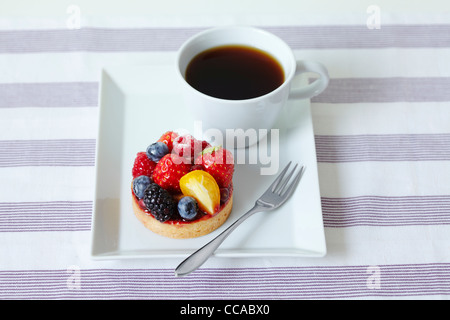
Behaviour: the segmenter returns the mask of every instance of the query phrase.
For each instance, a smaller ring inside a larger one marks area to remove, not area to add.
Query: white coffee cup
[[[327,87],[329,80],[327,69],[321,64],[317,62],[301,60],[296,60],[291,49],[283,40],[269,32],[258,28],[243,26],[228,26],[209,29],[199,33],[190,38],[182,45],[177,54],[176,63],[177,73],[181,80],[185,103],[196,120],[201,122],[203,132],[217,128],[225,138],[227,129],[231,129],[244,135],[249,129],[258,132],[267,132],[272,129],[287,99],[307,99],[319,94]],[[242,45],[254,47],[270,54],[280,63],[284,72],[284,81],[280,86],[269,93],[258,97],[242,100],[230,100],[213,97],[205,94],[192,87],[185,79],[185,72],[190,61],[198,54],[208,49],[225,45]],[[295,88],[291,88],[291,84],[294,77],[307,72],[317,73],[320,77],[310,84]],[[250,140],[247,140],[245,146],[251,146],[264,136],[260,134],[256,136],[250,134]]]

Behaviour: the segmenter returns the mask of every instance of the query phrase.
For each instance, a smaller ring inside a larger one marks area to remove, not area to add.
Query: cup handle
[[[307,85],[300,88],[295,88],[291,89],[289,97],[291,99],[305,99],[313,97],[323,92],[328,85],[329,81],[329,77],[327,69],[321,64],[317,62],[311,61],[300,60],[296,62],[296,69],[295,76],[305,73],[310,72],[317,73],[320,77],[313,82]]]

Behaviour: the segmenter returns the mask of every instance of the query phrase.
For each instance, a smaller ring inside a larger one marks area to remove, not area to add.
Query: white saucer
[[[261,175],[261,167],[270,167],[261,163],[259,157],[256,164],[249,164],[248,160],[236,165],[234,177],[234,207],[228,220],[222,227],[208,235],[193,239],[169,239],[153,233],[142,225],[133,214],[130,191],[132,166],[137,152],[143,151],[166,131],[182,128],[194,133],[194,121],[184,108],[174,68],[168,65],[160,66],[118,66],[105,68],[102,73],[100,93],[99,133],[97,143],[96,170],[96,188],[92,224],[91,258],[98,259],[185,257],[206,243],[252,207],[255,201],[268,187],[276,175]],[[287,203],[276,211],[256,214],[239,227],[222,245],[216,252],[215,256],[289,256],[318,257],[326,255],[326,250],[317,169],[315,147],[309,100],[289,101],[277,125],[279,132],[279,172],[290,160],[306,165],[307,169],[295,193]]]

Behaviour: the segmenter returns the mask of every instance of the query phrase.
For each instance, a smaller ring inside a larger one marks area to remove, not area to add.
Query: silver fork
[[[256,200],[254,207],[242,216],[215,238],[192,254],[182,262],[178,266],[175,270],[175,276],[184,276],[194,271],[202,265],[214,252],[228,236],[233,231],[245,220],[257,212],[271,211],[279,207],[287,201],[294,191],[299,182],[300,181],[305,170],[305,166],[302,166],[289,185],[288,184],[294,174],[298,165],[296,164],[290,173],[284,179],[284,177],[292,162],[289,162],[288,164],[278,176],[275,180],[260,198]]]

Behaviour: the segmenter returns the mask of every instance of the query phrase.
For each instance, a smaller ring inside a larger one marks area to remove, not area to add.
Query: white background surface
[[[450,1],[190,1],[127,1],[120,5],[106,1],[0,1],[0,29],[42,29],[65,28],[68,17],[67,9],[71,4],[81,8],[81,26],[131,27],[204,26],[242,23],[258,25],[365,25],[368,16],[367,9],[370,5],[380,6],[381,14],[381,26],[391,23],[428,24],[450,23]],[[414,270],[414,263],[426,267],[430,264],[449,264],[449,225],[438,225],[404,227],[390,226],[326,228],[328,255],[324,258],[298,259],[285,258],[225,259],[211,259],[205,266],[209,268],[266,268],[271,272],[278,267],[317,268],[327,266],[331,268],[379,265],[404,265]],[[356,197],[360,195],[395,196],[450,195],[450,173],[448,161],[398,162],[363,162],[345,163],[319,163],[320,188],[322,197]],[[316,103],[312,110],[315,135],[447,133],[450,121],[447,102],[409,102],[340,104]],[[130,270],[158,268],[174,269],[180,259],[167,259],[155,261],[92,261],[89,256],[90,232],[0,232],[0,271],[53,270],[65,272],[72,264],[83,269],[108,270]],[[295,52],[301,57],[315,59],[325,64],[334,78],[445,77],[450,76],[450,48],[382,48],[378,50],[356,49],[309,49]],[[98,81],[100,67],[112,63],[119,64],[132,60],[137,63],[168,62],[173,58],[173,53],[149,52],[89,52],[39,53],[16,54],[0,54],[0,83],[87,81]],[[1,188],[0,202],[22,201],[21,192],[28,195],[27,201],[68,200],[89,200],[94,195],[94,167],[38,167],[9,168],[0,170],[1,181],[15,181]],[[65,109],[25,108],[9,109],[0,109],[0,136],[2,140],[71,138],[76,139],[96,139],[96,108]],[[55,178],[70,182],[61,189],[54,188]],[[278,290],[275,284],[262,283],[261,290]],[[26,178],[33,176],[34,184],[26,184]],[[291,279],[287,276],[283,280],[286,285]],[[24,125],[28,130],[16,130]],[[440,277],[432,278],[439,284]],[[411,67],[419,62],[420,68]],[[78,129],[81,122],[83,130]],[[185,286],[191,288],[189,281]]]
[[[316,24],[321,21],[326,22],[333,14],[335,19],[348,23],[348,18],[360,15],[364,22],[367,16],[367,8],[372,5],[380,7],[382,14],[392,14],[411,21],[423,19],[423,15],[450,13],[450,2],[443,0],[432,0],[428,1],[414,0],[408,1],[370,0],[320,1],[294,0],[284,0],[240,1],[236,0],[218,1],[201,0],[183,1],[170,1],[140,0],[125,2],[114,1],[70,0],[45,0],[37,2],[30,0],[18,0],[16,1],[1,1],[0,6],[0,17],[19,18],[42,18],[46,17],[65,20],[67,16],[67,8],[71,5],[79,6],[84,19],[108,18],[123,19],[128,17],[143,16],[162,22],[162,18],[176,19],[180,18],[195,21],[195,17],[203,17],[208,16],[213,20],[217,18],[238,19],[245,18],[247,22],[249,17],[269,19],[273,17],[282,17],[302,19],[307,22],[312,21]]]

